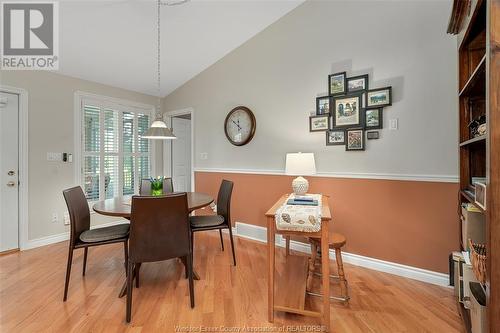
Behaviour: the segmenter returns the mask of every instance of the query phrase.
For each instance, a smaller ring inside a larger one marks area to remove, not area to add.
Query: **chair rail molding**
[[[406,181],[442,182],[449,183],[458,183],[458,175],[436,175],[414,174],[379,173],[361,173],[339,172],[319,172],[313,175],[307,177],[319,177],[340,178],[363,179],[397,180]],[[286,175],[283,170],[250,169],[222,168],[205,168],[197,167],[193,170],[196,172],[219,173],[257,174],[268,175]]]

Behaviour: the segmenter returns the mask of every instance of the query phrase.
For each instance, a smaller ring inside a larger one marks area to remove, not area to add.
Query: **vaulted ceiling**
[[[65,0],[60,2],[60,45],[60,73],[67,75],[157,96],[156,79],[156,1],[146,0],[83,1]],[[161,68],[162,85],[160,95],[165,96],[261,31],[300,4],[304,0],[255,0],[251,1],[229,0],[224,1],[192,0],[182,5],[176,6],[161,6]]]

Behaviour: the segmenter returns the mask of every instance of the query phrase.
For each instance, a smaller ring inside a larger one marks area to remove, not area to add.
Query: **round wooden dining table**
[[[131,213],[132,195],[109,199],[96,202],[93,206],[93,210],[97,213],[108,216],[121,217],[130,220]],[[210,205],[215,200],[209,195],[204,193],[194,192],[186,192],[187,193],[188,209],[190,214],[193,211]],[[120,292],[119,297],[124,297],[126,290],[126,283],[124,283]],[[193,269],[194,280],[199,280],[199,274]],[[134,269],[134,279],[135,277],[135,271]]]
[[[131,204],[132,196],[123,196],[96,202],[93,206],[93,210],[98,213],[102,215],[126,218],[126,219],[130,219],[131,213]],[[188,208],[189,212],[205,207],[211,204],[215,200],[209,195],[204,193],[194,192],[186,192],[187,194]]]

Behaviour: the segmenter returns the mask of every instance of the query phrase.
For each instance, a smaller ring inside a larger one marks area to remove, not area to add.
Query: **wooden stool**
[[[348,284],[345,275],[343,265],[341,249],[346,243],[346,239],[344,235],[338,233],[330,232],[329,239],[330,243],[328,247],[335,250],[336,261],[338,272],[338,276],[330,275],[331,278],[340,280],[341,296],[330,296],[330,299],[341,301],[347,303],[350,298],[348,291]],[[321,276],[321,273],[315,272],[315,267],[318,254],[321,256],[321,240],[318,238],[309,237],[311,248],[311,252],[312,254],[309,266],[309,273],[307,283],[307,293],[312,296],[322,297],[324,295],[318,293],[310,292],[312,281],[312,276],[315,275]]]

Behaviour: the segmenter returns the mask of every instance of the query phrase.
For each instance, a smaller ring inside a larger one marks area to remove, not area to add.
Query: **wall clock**
[[[256,119],[254,115],[250,109],[246,107],[242,106],[238,106],[231,110],[226,117],[224,126],[225,128],[225,134],[228,140],[234,145],[238,146],[242,146],[250,142],[255,134],[256,126]]]

